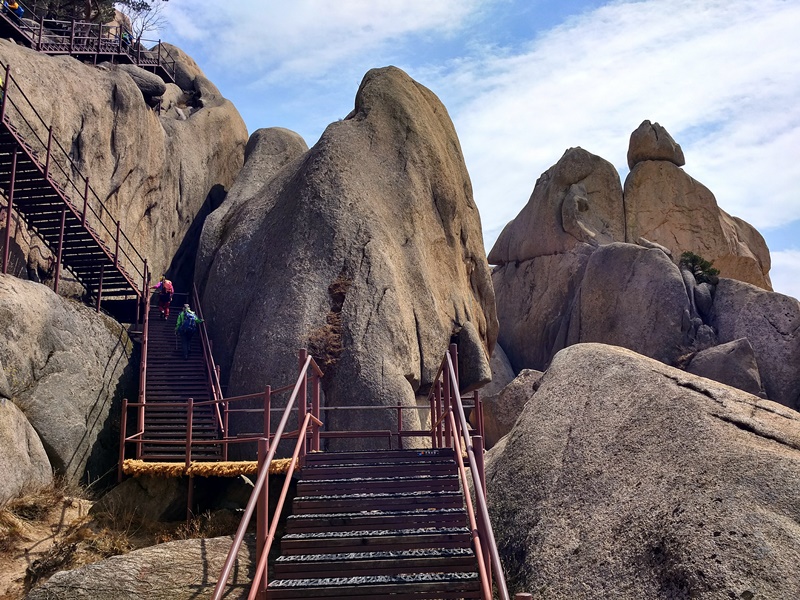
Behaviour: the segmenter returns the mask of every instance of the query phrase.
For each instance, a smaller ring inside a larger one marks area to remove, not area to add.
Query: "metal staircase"
[[[274,564],[274,579],[269,584],[267,596],[276,600],[317,598],[481,598],[481,590],[468,519],[452,448],[421,450],[341,453],[316,453],[307,455],[284,535],[280,543],[282,554]]]
[[[12,39],[16,42],[34,50],[51,55],[69,55],[94,64],[105,62],[133,64],[158,75],[167,83],[175,83],[177,75],[177,60],[158,40],[132,39],[131,33],[119,25],[107,25],[76,20],[47,19],[43,14],[37,14],[32,7],[19,3],[25,11],[22,19],[8,11],[0,10],[0,36]],[[148,44],[153,46],[152,51],[145,48]],[[126,39],[123,32],[131,37]]]
[[[54,136],[52,128],[46,124],[10,73],[9,66],[0,65],[6,70],[0,106],[0,190],[7,206],[5,239],[2,266],[3,273],[7,273],[9,254],[12,210],[17,212],[32,231],[43,240],[55,258],[54,289],[57,293],[62,269],[68,269],[100,310],[102,299],[106,300],[104,307],[120,320],[137,321],[147,274],[147,263],[122,230],[120,222],[113,217],[68,153]]]

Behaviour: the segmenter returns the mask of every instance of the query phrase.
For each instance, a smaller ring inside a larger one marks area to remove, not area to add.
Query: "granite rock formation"
[[[795,566],[800,559],[800,415],[780,405],[684,372],[618,347],[582,343],[559,352],[529,399],[512,431],[487,455],[487,482],[493,526],[512,588],[521,591],[545,590],[548,599],[596,598],[773,598],[786,600],[800,596],[800,576]]]
[[[343,120],[330,125],[314,148],[284,165],[268,179],[235,185],[253,189],[253,196],[228,210],[216,240],[205,234],[203,248],[217,249],[209,263],[202,296],[211,332],[231,394],[261,391],[265,384],[284,385],[296,378],[295,348],[309,346],[326,372],[324,391],[329,405],[414,405],[416,393],[426,393],[452,337],[462,345],[462,352],[479,359],[477,367],[462,374],[465,388],[490,379],[489,357],[497,334],[493,289],[482,243],[480,221],[456,133],[444,107],[434,94],[394,67],[370,70],[359,87],[353,112]],[[383,429],[392,426],[393,412],[376,411],[352,426]]]

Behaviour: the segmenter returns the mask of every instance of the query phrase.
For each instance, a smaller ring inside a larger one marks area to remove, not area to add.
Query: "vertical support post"
[[[15,181],[17,162],[17,149],[15,148],[12,159],[12,163],[10,185],[8,196],[6,223],[5,240],[3,256],[3,273],[7,275],[9,257],[12,214],[14,199]],[[3,100],[3,107],[5,104],[5,94]]]
[[[476,415],[476,428],[482,442],[481,446],[482,450],[485,450],[485,441],[483,405],[482,397],[477,389],[476,389],[473,393]]]
[[[443,414],[449,413],[451,409],[451,379],[449,369],[445,369],[443,376]],[[444,419],[444,441],[445,447],[452,447],[452,434],[449,416]]]
[[[265,462],[269,449],[269,441],[264,438],[258,439],[258,479],[263,469],[267,469],[267,474],[264,480],[264,485],[258,496],[257,505],[256,526],[257,530],[256,535],[256,566],[260,563],[262,555],[266,546],[268,534],[268,493],[269,485],[268,474],[269,464]],[[260,580],[254,583],[260,598],[266,590],[267,576],[265,571]]]
[[[99,28],[97,40],[97,44],[96,53],[98,53],[101,51],[102,41],[102,27],[103,29],[102,23]],[[97,55],[95,55],[95,65],[97,61]]]
[[[265,389],[263,403],[264,408],[263,419],[263,434],[266,439],[269,440],[271,435],[271,386],[267,385]]]
[[[194,406],[194,401],[192,397],[187,400],[187,410],[186,433],[185,458],[185,467],[188,469],[191,463],[192,445],[193,414]]]
[[[114,266],[118,268],[119,260],[118,262],[119,252],[120,226],[120,222],[118,219],[116,222],[115,249],[114,256]]]
[[[157,65],[160,66],[161,64],[161,41],[159,38],[157,46],[158,50],[157,55]]]
[[[140,325],[143,320],[143,313],[150,308],[144,305],[147,300],[148,296],[149,279],[148,272],[148,262],[145,257],[144,262],[142,280],[142,290],[141,295],[137,304],[136,325]]]
[[[101,265],[100,272],[100,277],[98,287],[96,303],[96,312],[100,312],[101,301],[103,285],[104,277],[104,265]]]
[[[432,448],[437,448],[436,440],[436,436],[433,427],[436,421],[436,401],[435,390],[434,393],[429,395],[430,404],[431,434],[431,444]],[[435,389],[436,383],[434,383],[434,391]]]
[[[193,515],[193,510],[194,484],[194,479],[193,475],[189,475],[187,499],[187,507],[186,520],[188,525],[190,520]]]
[[[127,398],[123,398],[120,431],[119,455],[118,460],[118,484],[123,480],[123,467],[125,451],[125,443],[127,424],[127,418],[128,402]]]
[[[442,424],[438,422],[442,416],[442,382],[437,379],[435,383],[435,422],[439,423],[436,427],[435,433],[436,439],[436,447],[441,449],[443,444],[442,429]]]
[[[66,205],[62,209],[57,252],[56,259],[56,267],[54,285],[54,292],[58,295],[61,268],[64,237],[66,212]]]
[[[5,119],[6,110],[6,106],[8,93],[10,86],[10,64],[6,66],[5,70],[3,86],[2,102],[0,105],[0,120]]]
[[[315,372],[312,377],[312,413],[315,418],[320,419],[320,376]],[[320,426],[317,424],[312,422],[312,444],[311,449],[316,452],[320,451]]]
[[[398,424],[397,429],[398,445],[398,449],[403,450],[402,422],[403,416],[402,409],[399,405],[396,410],[397,410],[397,422]]]
[[[74,54],[73,53],[75,40],[75,28],[76,24],[75,19],[72,19],[71,25],[70,44],[70,55]]]
[[[83,202],[82,221],[81,220],[82,226],[86,225],[87,210],[88,206],[89,185],[89,181],[88,176],[85,180],[85,185]]]
[[[298,404],[298,429],[304,421],[307,411],[307,387],[308,377],[307,371],[303,373],[303,379],[297,400]],[[305,437],[307,432],[303,431],[298,433],[304,437],[302,444],[300,445],[299,464],[304,464],[307,443]],[[308,357],[307,349],[304,348],[299,350],[298,357],[299,369],[302,370]]]
[[[39,28],[37,40],[35,49],[38,51],[41,49],[41,43],[44,26],[44,15],[41,15],[39,21]]]
[[[48,136],[48,140],[46,154],[45,172],[44,173],[45,178],[49,178],[49,169],[51,157],[51,152],[53,133],[53,129],[51,125],[48,130],[49,131]]]
[[[222,460],[227,462],[228,458],[228,443],[227,441],[229,437],[229,407],[227,401],[223,403],[223,417],[225,432],[224,437],[223,452],[223,456]]]

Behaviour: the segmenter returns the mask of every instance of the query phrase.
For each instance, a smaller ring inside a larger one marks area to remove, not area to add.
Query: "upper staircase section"
[[[37,14],[32,7],[19,3],[25,11],[21,19],[8,10],[0,11],[0,35],[11,38],[18,43],[43,53],[54,55],[68,55],[97,64],[101,62],[112,62],[133,64],[159,75],[166,83],[176,83],[177,60],[158,40],[133,39],[131,32],[117,25],[106,25],[82,21],[48,19],[42,14]],[[153,50],[146,49],[146,44],[153,45]]]
[[[101,299],[142,301],[147,278],[147,261],[137,250],[121,228],[120,221],[113,216],[59,141],[54,137],[52,127],[47,124],[11,75],[9,67],[0,63],[5,72],[0,109],[0,190],[9,208],[15,210],[33,232],[43,240],[55,258],[55,289],[57,293],[62,268],[67,268],[100,309]],[[8,210],[2,269],[7,272],[12,210]],[[118,318],[128,309],[118,302],[112,302],[105,307]]]

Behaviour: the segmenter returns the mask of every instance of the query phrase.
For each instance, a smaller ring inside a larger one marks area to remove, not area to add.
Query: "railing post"
[[[3,258],[3,273],[7,275],[10,249],[10,238],[15,186],[15,181],[17,162],[17,149],[15,148],[12,159],[11,173],[7,207],[6,223],[5,240]],[[5,105],[5,95],[3,98],[3,105]]]
[[[398,447],[399,451],[403,449],[402,422],[402,409],[399,405],[396,410],[397,410],[397,421],[398,425],[397,427]]]
[[[85,185],[83,203],[82,220],[81,222],[82,226],[86,226],[86,221],[88,205],[89,187],[89,179],[87,176],[85,179]]]
[[[54,285],[54,292],[58,294],[60,278],[61,267],[65,225],[66,211],[66,205],[62,209],[61,221],[59,233],[58,246],[56,260],[56,267]]]
[[[451,409],[451,377],[448,369],[443,375],[443,414],[449,413]],[[445,447],[452,447],[452,427],[449,418],[444,418],[444,443]]]
[[[119,455],[118,470],[118,484],[123,480],[123,468],[125,449],[125,443],[127,424],[127,418],[128,402],[127,398],[123,398],[120,431]]]
[[[119,261],[118,262],[119,250],[120,228],[120,222],[118,219],[116,222],[115,249],[114,256],[114,264],[115,268],[118,267]]]
[[[49,168],[51,156],[51,151],[53,134],[53,130],[52,126],[49,127],[48,140],[46,154],[45,172],[44,173],[45,178],[49,178]]]
[[[0,105],[0,120],[5,119],[7,98],[10,86],[10,64],[8,64],[5,69],[5,76],[3,86],[2,102]]]
[[[75,36],[75,26],[76,24],[75,19],[72,19],[71,25],[70,44],[70,55],[72,55],[74,50]]]
[[[263,435],[268,440],[270,439],[271,419],[271,386],[267,385],[265,389],[263,403],[264,408],[263,421]]]
[[[41,15],[39,21],[39,28],[38,37],[36,45],[36,49],[38,52],[41,48],[41,42],[43,33],[44,25],[44,15]]]
[[[442,437],[443,424],[439,421],[441,418],[443,413],[442,404],[442,383],[438,378],[435,383],[435,401],[436,413],[435,415],[437,424],[435,433],[436,437],[436,448],[442,448],[443,444],[443,435]]]
[[[228,445],[227,441],[229,436],[229,416],[228,403],[227,401],[223,403],[223,412],[224,432],[223,455],[222,460],[227,462],[228,458]]]
[[[160,66],[161,64],[161,41],[159,38],[157,48],[158,48],[157,57],[157,65]]]
[[[256,526],[256,566],[260,563],[262,555],[266,546],[269,526],[268,519],[268,504],[269,466],[266,462],[269,449],[269,443],[268,439],[262,438],[258,440],[258,472],[260,476],[262,469],[267,469],[262,489],[257,501]],[[267,580],[267,574],[265,569],[263,574],[259,581],[253,583],[257,590],[260,598],[266,590]]]
[[[303,381],[298,396],[298,429],[304,421],[307,410],[307,385],[308,379],[307,370],[303,374]],[[308,357],[307,349],[300,349],[298,355],[299,371],[301,373]],[[306,432],[305,431],[297,433],[304,437],[300,452],[300,464],[304,464],[304,458],[306,454],[306,442],[305,438]]]
[[[436,422],[436,411],[435,404],[436,400],[435,391],[436,387],[436,383],[434,381],[434,388],[429,395],[431,427],[431,444],[433,448],[437,448],[435,431],[433,427]]]
[[[312,376],[312,414],[316,419],[320,419],[320,376],[315,372]],[[312,444],[311,449],[316,452],[320,451],[320,427],[316,422],[312,422]]]
[[[186,434],[185,457],[185,467],[188,469],[191,463],[192,445],[193,414],[194,402],[193,397],[187,400],[187,411]]]
[[[101,301],[102,293],[104,278],[104,269],[105,265],[101,265],[100,270],[100,277],[98,285],[97,297],[96,302],[96,312],[100,312]]]
[[[97,53],[101,52],[102,44],[102,25],[100,25],[98,34],[96,51]],[[95,55],[95,65],[96,63],[96,59],[97,57]]]
[[[483,411],[483,404],[482,397],[477,389],[473,393],[476,427],[478,434],[481,438],[482,442],[481,446],[482,450],[485,450],[485,437],[483,418],[484,418]]]

